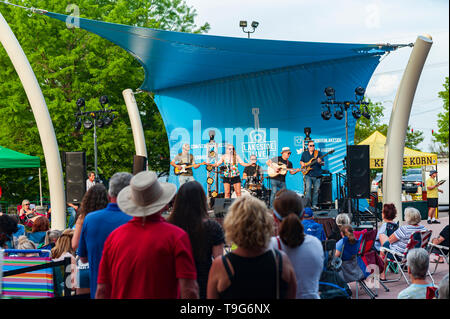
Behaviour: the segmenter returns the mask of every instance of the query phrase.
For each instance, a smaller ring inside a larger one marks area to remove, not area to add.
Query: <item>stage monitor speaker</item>
[[[81,203],[81,201],[86,191],[86,157],[85,152],[65,152],[64,155],[66,187],[66,201],[69,203],[77,204]]]
[[[332,197],[332,181],[331,176],[323,176],[321,179],[320,189],[319,193],[318,202],[319,205],[331,205],[333,204]]]
[[[146,156],[134,155],[133,160],[133,175],[135,175],[140,172],[146,170],[147,160]]]
[[[369,145],[347,145],[347,172],[348,190],[348,194],[350,198],[369,198],[370,194],[370,168]]]
[[[227,213],[229,208],[235,199],[233,198],[215,198],[214,205],[214,213],[215,217],[220,217],[218,218],[224,217]]]

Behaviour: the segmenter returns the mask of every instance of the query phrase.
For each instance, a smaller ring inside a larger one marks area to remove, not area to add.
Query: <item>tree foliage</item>
[[[78,28],[69,29],[60,21],[31,13],[25,10],[0,3],[0,9],[22,47],[35,73],[46,101],[56,134],[58,145],[61,152],[86,151],[88,171],[94,168],[94,151],[93,130],[74,131],[76,100],[82,96],[86,101],[86,110],[100,109],[98,98],[103,95],[108,96],[111,108],[118,110],[118,117],[111,126],[97,129],[98,151],[98,171],[106,180],[116,171],[132,171],[134,145],[130,123],[122,93],[125,88],[137,89],[144,80],[144,70],[133,57],[121,48],[98,36]],[[184,0],[81,0],[76,2],[79,9],[80,17],[116,23],[185,32],[203,33],[209,31],[209,23],[199,27],[193,22],[197,12],[187,5]],[[32,111],[21,83],[4,48],[0,46],[0,117],[2,125],[0,131],[0,145],[27,154],[40,157],[43,170],[44,195],[48,197],[47,175],[41,142]],[[135,96],[141,113],[148,152],[149,167],[156,171],[168,171],[169,149],[164,124],[151,94],[143,93]],[[37,175],[37,170],[1,170],[0,181],[4,194],[16,200],[25,197],[32,198],[38,195],[37,177],[25,183],[16,183],[27,175]],[[67,2],[51,0],[16,0],[15,4],[66,14]]]
[[[446,77],[443,86],[445,90],[438,92],[438,96],[443,100],[443,111],[438,114],[438,131],[434,135],[434,139],[448,149],[449,143],[449,77]]]
[[[368,108],[370,115],[370,120],[362,116],[357,120],[355,128],[355,134],[354,143],[357,144],[364,140],[377,130],[383,135],[387,136],[388,129],[388,125],[382,123],[382,119],[384,116],[384,107],[381,102],[372,102],[369,98],[368,102],[369,102]],[[406,134],[405,146],[412,149],[419,150],[418,146],[424,139],[423,132],[419,130],[412,130],[410,126],[408,126]]]

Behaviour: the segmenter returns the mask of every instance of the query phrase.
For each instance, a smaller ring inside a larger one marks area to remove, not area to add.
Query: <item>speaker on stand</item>
[[[85,152],[65,152],[64,155],[65,170],[66,190],[66,201],[69,203],[77,204],[81,203],[83,197],[86,191],[86,157]]]
[[[334,204],[332,198],[332,178],[331,173],[328,175],[324,175],[321,177],[320,190],[319,189],[318,203],[319,207],[323,209],[327,209],[331,208]]]
[[[370,194],[370,162],[369,145],[347,145],[347,175],[348,197],[356,200],[369,198]],[[359,227],[359,214],[358,209],[356,209],[357,224]]]

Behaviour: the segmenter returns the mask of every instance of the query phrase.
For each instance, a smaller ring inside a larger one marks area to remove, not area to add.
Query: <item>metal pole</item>
[[[96,125],[96,120],[94,117],[94,163],[96,179],[98,179],[97,159],[97,142]]]
[[[66,208],[63,173],[59,150],[54,129],[45,100],[36,77],[26,56],[11,29],[0,12],[0,41],[4,47],[18,75],[23,86],[31,107],[36,123],[40,137],[45,159],[47,170],[52,211],[52,219],[51,228],[61,230],[65,229],[65,214]]]
[[[394,101],[387,134],[384,157],[383,174],[383,203],[393,203],[399,213],[397,214],[396,221],[401,218],[402,204],[401,193],[402,195],[402,173],[404,152],[406,133],[412,105],[415,93],[425,61],[433,42],[430,35],[418,37],[415,43],[401,81]]]
[[[43,206],[42,191],[42,184],[41,173],[41,169],[39,166],[39,182],[40,198],[40,206]]]

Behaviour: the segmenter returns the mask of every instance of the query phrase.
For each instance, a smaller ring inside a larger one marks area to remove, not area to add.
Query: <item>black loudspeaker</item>
[[[370,194],[370,166],[369,149],[369,145],[347,145],[347,170],[348,190],[348,194],[350,198],[369,198]]]
[[[319,193],[318,202],[319,205],[331,205],[333,204],[332,197],[332,177],[330,176],[323,176],[321,179],[320,189]]]
[[[64,159],[65,164],[66,182],[66,201],[69,203],[79,204],[81,201],[86,191],[86,157],[85,152],[65,152]]]
[[[215,217],[219,217],[220,218],[225,216],[228,211],[229,206],[231,206],[231,205],[235,199],[233,198],[215,198],[214,205],[214,213]]]
[[[133,160],[133,175],[135,175],[140,172],[146,170],[147,160],[148,159],[144,156],[134,155]]]

